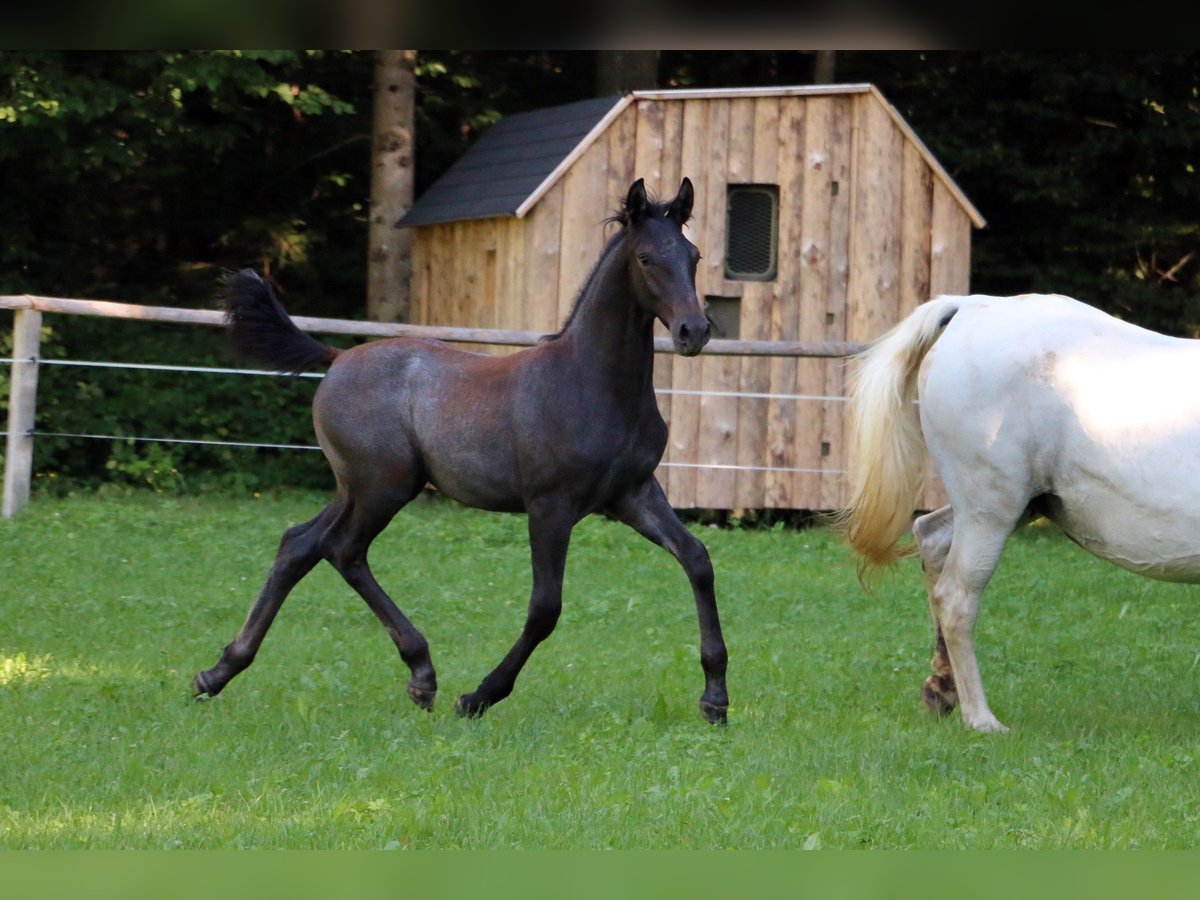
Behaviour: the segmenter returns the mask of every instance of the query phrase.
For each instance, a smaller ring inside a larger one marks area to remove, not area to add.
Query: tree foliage
[[[369,89],[368,61],[358,54],[316,51],[42,52],[0,52],[0,119],[0,180],[5,241],[0,246],[0,290],[195,305],[208,301],[215,276],[222,266],[252,265],[309,281],[324,294],[355,296],[365,253],[365,177],[370,127],[363,121],[361,100]],[[347,313],[355,308],[352,300],[341,305]]]

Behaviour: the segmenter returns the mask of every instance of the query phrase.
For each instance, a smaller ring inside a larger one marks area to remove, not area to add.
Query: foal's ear
[[[668,208],[667,216],[682,227],[690,219],[694,200],[694,191],[690,178],[684,177],[677,195]]]
[[[631,186],[626,198],[623,211],[628,224],[637,224],[645,217],[648,205],[643,178],[639,178]]]

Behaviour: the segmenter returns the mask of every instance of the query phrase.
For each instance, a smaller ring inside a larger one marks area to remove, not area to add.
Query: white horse
[[[941,296],[924,304],[852,361],[850,408],[852,497],[841,519],[863,570],[890,564],[904,553],[896,544],[909,525],[924,478],[926,450],[945,487],[950,504],[911,522],[937,631],[933,670],[922,691],[925,705],[944,714],[960,703],[964,725],[984,732],[1006,731],[988,707],[971,636],[981,595],[995,569],[1009,533],[1035,516],[1046,516],[1089,552],[1139,574],[1169,581],[1200,583],[1200,341],[1168,337],[1121,321],[1073,299],[1052,294],[1015,297]]]

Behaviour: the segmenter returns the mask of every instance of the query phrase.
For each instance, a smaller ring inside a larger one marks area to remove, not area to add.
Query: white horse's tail
[[[849,383],[849,478],[852,490],[849,503],[838,515],[838,522],[854,550],[860,555],[859,573],[889,565],[912,550],[899,550],[896,543],[911,524],[912,514],[924,485],[926,450],[916,406],[917,376],[922,361],[962,302],[962,297],[938,297],[921,306],[852,359]]]

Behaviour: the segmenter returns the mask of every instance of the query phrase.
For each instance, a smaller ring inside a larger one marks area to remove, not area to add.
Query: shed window
[[[777,265],[779,194],[777,185],[752,184],[748,185],[728,185],[727,190],[725,277],[734,280],[771,280],[776,277]]]
[[[708,295],[705,299],[706,313],[713,327],[713,336],[722,339],[740,339],[740,325],[741,305],[740,298]]]

